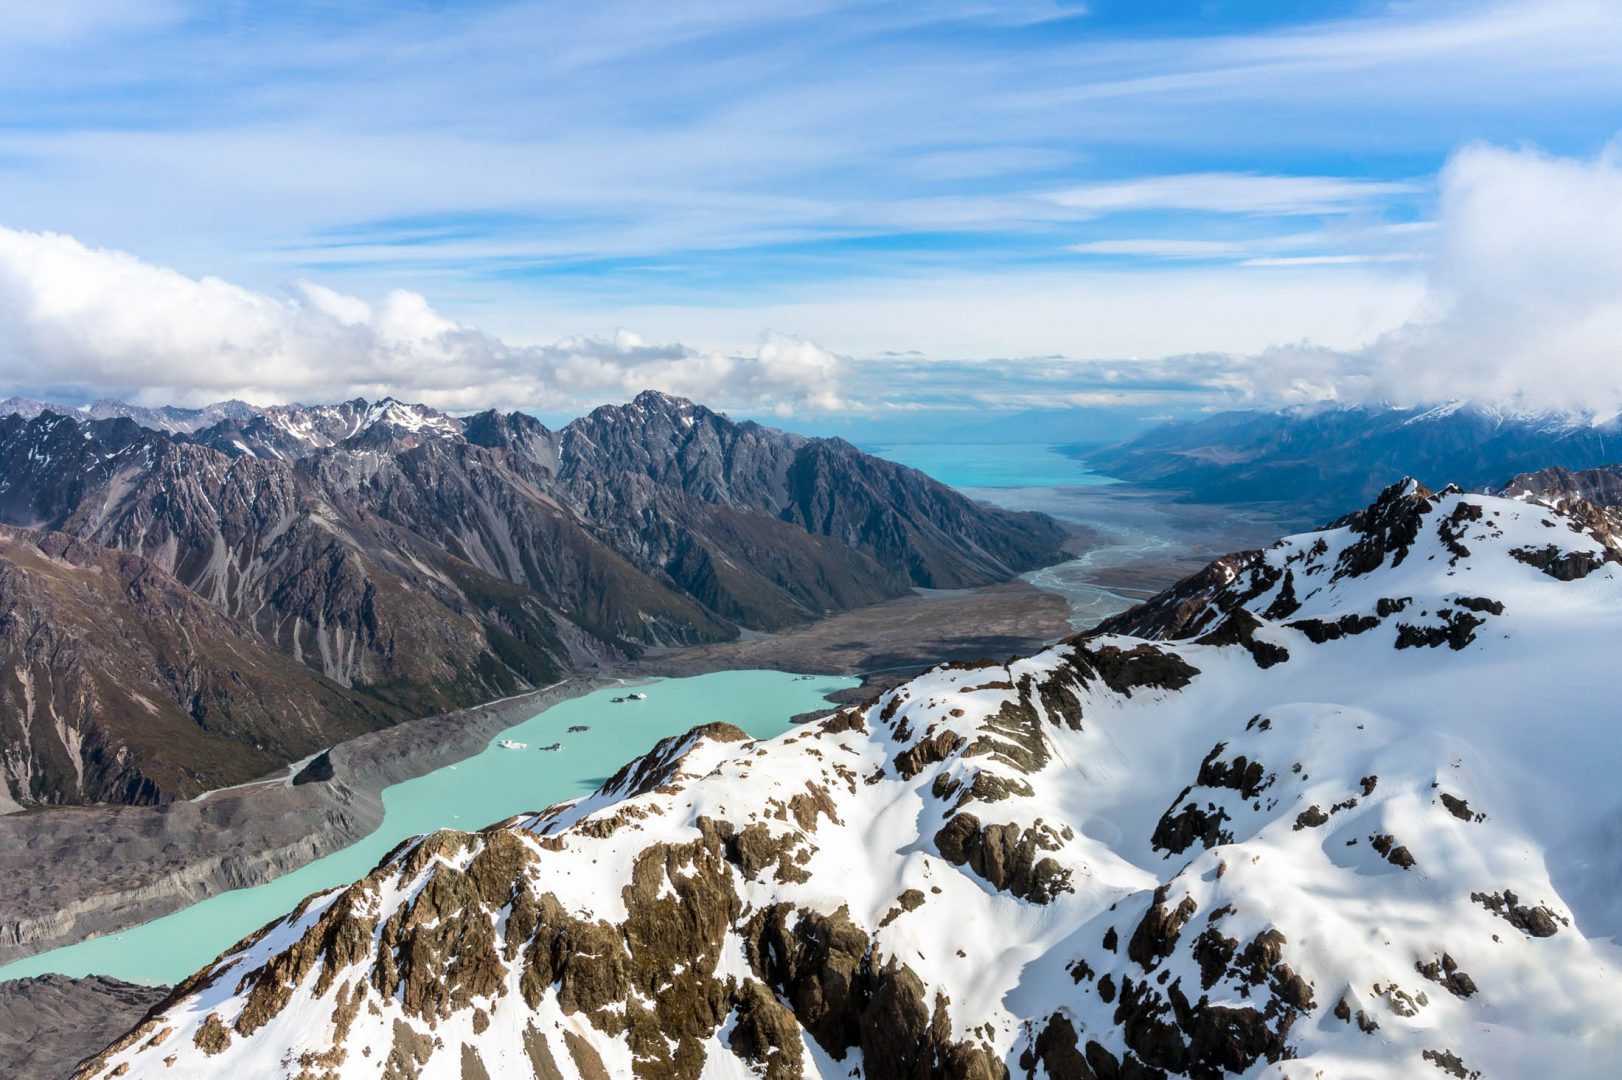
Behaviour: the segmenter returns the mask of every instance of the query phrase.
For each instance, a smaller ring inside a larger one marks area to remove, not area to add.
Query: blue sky
[[[398,289],[423,297],[433,316],[514,349],[614,340],[619,329],[696,354],[755,355],[772,335],[813,343],[861,371],[899,354],[970,365],[1049,355],[1090,362],[1214,353],[1257,356],[1277,347],[1355,351],[1433,312],[1459,282],[1437,279],[1438,250],[1451,244],[1445,177],[1473,147],[1605,170],[1622,123],[1622,12],[1615,3],[1569,0],[1506,4],[1444,0],[1368,3],[1005,0],[516,3],[205,3],[111,0],[43,5],[0,0],[0,226],[30,236],[55,233],[197,283],[213,276],[284,305],[312,306],[304,282],[371,306],[361,322]],[[35,319],[9,336],[38,350],[54,283],[9,306]],[[238,379],[244,391],[280,394],[293,386]],[[267,357],[266,345],[228,340],[223,347]],[[109,379],[113,361],[64,381]],[[136,366],[126,390],[150,386],[151,370]]]

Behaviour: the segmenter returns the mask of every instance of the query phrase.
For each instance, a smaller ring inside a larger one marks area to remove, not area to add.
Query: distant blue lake
[[[863,445],[862,449],[877,456],[919,469],[936,480],[956,488],[1073,488],[1115,483],[1112,479],[1092,471],[1078,460],[1060,453],[1051,443],[1011,443],[989,444],[959,443],[879,443]]]

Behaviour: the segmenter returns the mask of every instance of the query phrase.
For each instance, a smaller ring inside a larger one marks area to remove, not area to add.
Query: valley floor
[[[905,680],[923,669],[945,661],[1017,655],[1069,634],[1068,607],[1062,597],[1016,581],[984,588],[946,591],[927,591],[879,605],[836,615],[782,634],[682,650],[645,658],[632,669],[645,675],[688,676],[719,670],[764,668],[796,672],[863,676],[863,686],[833,699],[839,704],[844,696],[860,701]]]

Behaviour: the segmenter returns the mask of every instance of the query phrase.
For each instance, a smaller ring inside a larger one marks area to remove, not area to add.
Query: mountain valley
[[[1059,560],[1067,531],[1049,518],[977,505],[915,471],[867,456],[837,440],[806,439],[728,418],[683,400],[647,392],[628,405],[602,408],[554,433],[524,414],[485,413],[464,419],[393,401],[261,410],[220,406],[186,419],[210,425],[159,432],[108,405],[101,420],[40,410],[0,419],[0,520],[14,527],[1,593],[12,675],[3,691],[24,705],[4,736],[5,799],[17,806],[95,801],[159,802],[246,780],[356,733],[517,694],[658,649],[732,640],[742,632],[776,632],[928,588],[980,587]],[[84,647],[105,650],[103,667],[129,677],[92,681],[51,627],[99,614],[108,594],[87,584],[121,575],[129,585],[113,605],[167,605],[132,614],[156,628]],[[272,681],[296,724],[256,728],[252,677]],[[142,738],[158,715],[171,725],[162,739]],[[68,563],[93,569],[73,582]],[[221,738],[246,752],[218,753]]]
[[[6,5],[0,79],[0,1080],[1616,1080],[1622,1073],[1622,209],[1622,0],[1263,3],[1254,0],[241,2],[76,0]]]
[[[871,673],[801,729],[761,743],[718,721],[662,743],[587,797],[470,833],[443,831],[402,846],[357,885],[319,894],[184,983],[76,1076],[498,1077],[1115,1077],[1293,1075],[1298,1066],[1368,1076],[1520,1074],[1613,989],[1612,808],[1543,807],[1531,795],[1605,757],[1599,656],[1622,608],[1622,517],[1615,468],[1544,468],[1435,494],[1410,480],[1318,531],[1224,557],[1091,630],[1064,638],[1065,602],[1007,578],[1109,542],[1036,513],[995,509],[841,442],[788,435],[647,393],[553,431],[524,414],[449,415],[393,401],[228,412],[222,405],[157,431],[107,403],[100,419],[40,410],[0,420],[0,598],[15,681],[8,683],[10,811],[73,800],[114,804],[0,816],[8,847],[0,957],[15,957],[150,920],[222,890],[253,885],[356,841],[380,821],[382,787],[469,756],[514,720],[610,680],[738,668]],[[9,985],[5,1016],[84,1016],[87,1032],[135,1022],[136,987],[57,978]],[[1570,1074],[1596,1077],[1622,1044],[1622,1020],[1590,1023]],[[1117,588],[1165,582],[1186,551],[1122,565]],[[1154,504],[1154,487],[1104,487],[1076,506]],[[64,1027],[31,1050],[40,1062],[96,1049]],[[1569,733],[1517,723],[1532,708],[1572,718]],[[319,755],[325,781],[291,787],[286,778]],[[1533,692],[1539,668],[1561,656],[1559,688]],[[1556,987],[1525,972],[1581,971]],[[1011,490],[1006,506],[1050,505]]]

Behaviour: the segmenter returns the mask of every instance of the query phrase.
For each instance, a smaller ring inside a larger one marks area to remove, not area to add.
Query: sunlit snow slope
[[[876,700],[765,744],[721,723],[666,742],[585,800],[470,834],[443,832],[405,846],[350,889],[318,895],[193,978],[152,1018],[82,1070],[81,1076],[524,1077],[1043,1077],[1613,1077],[1622,1058],[1622,961],[1611,938],[1622,926],[1622,795],[1616,673],[1622,661],[1622,570],[1615,514],[1569,498],[1557,507],[1406,485],[1332,528],[1224,560],[1098,633],[1009,664],[941,667]]]

